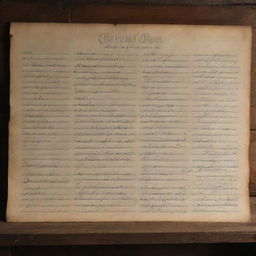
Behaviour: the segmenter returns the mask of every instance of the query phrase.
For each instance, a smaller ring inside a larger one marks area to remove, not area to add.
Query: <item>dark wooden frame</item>
[[[223,6],[214,5],[221,1],[207,1],[214,4],[209,6],[168,5],[171,1],[160,1],[165,5],[144,5],[145,0],[139,2],[143,4],[134,5],[132,0],[129,4],[115,4],[105,5],[93,3],[62,1],[53,2],[49,1],[44,2],[40,1],[31,2],[11,1],[0,2],[0,120],[1,124],[0,133],[0,223],[0,245],[70,245],[93,244],[147,244],[180,243],[213,243],[236,242],[256,242],[256,224],[255,220],[256,208],[256,157],[256,73],[255,69],[256,61],[256,7],[251,0],[251,5],[240,5],[238,0],[226,1],[227,5]],[[253,27],[252,81],[251,94],[251,135],[250,158],[250,186],[252,219],[251,223],[214,223],[170,222],[139,222],[99,223],[5,223],[5,214],[7,195],[8,144],[9,96],[9,26],[12,21],[21,22],[68,22],[91,23],[136,23],[181,24],[233,25],[248,25]],[[183,0],[183,4],[191,1]],[[125,1],[115,1],[120,3]]]

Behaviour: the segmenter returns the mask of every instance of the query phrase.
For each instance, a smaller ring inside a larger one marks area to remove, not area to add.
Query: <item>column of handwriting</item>
[[[73,150],[74,182],[76,189],[75,203],[76,211],[87,213],[94,212],[102,213],[107,212],[126,212],[133,211],[136,203],[136,195],[135,191],[136,187],[136,125],[136,88],[136,56],[128,54],[114,54],[81,52],[77,52],[73,57],[73,84],[74,88],[73,107],[74,114],[73,125],[73,134],[74,146]]]
[[[70,99],[70,75],[69,56],[61,53],[44,53],[27,51],[22,54],[22,83],[21,87],[22,121],[22,167],[23,185],[22,204],[24,212],[54,212],[69,211],[69,207],[72,202],[72,195],[68,192],[72,189],[70,186],[70,160],[69,156],[71,128],[70,123],[70,113],[71,108]]]
[[[197,212],[235,212],[238,208],[237,194],[239,190],[238,177],[239,166],[238,165],[238,149],[237,144],[239,129],[238,115],[239,105],[239,56],[215,54],[216,55],[195,55],[193,58],[193,70],[192,105],[191,109],[193,121],[194,122],[191,135],[192,149],[191,167],[193,180],[192,193],[193,197],[192,211]]]
[[[139,205],[142,212],[175,213],[183,213],[187,212],[187,208],[186,195],[187,197],[186,185],[188,181],[187,150],[187,127],[189,122],[188,115],[188,99],[189,95],[188,90],[190,84],[189,80],[190,68],[189,56],[172,54],[146,54],[142,56],[141,74],[140,99],[139,113],[140,115],[140,133],[141,137],[140,144],[140,159],[141,167],[139,175],[140,189]]]

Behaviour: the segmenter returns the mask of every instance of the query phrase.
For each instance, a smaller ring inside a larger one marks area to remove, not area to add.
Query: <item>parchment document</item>
[[[50,222],[65,221],[197,221],[242,222],[250,220],[248,185],[249,105],[251,42],[251,28],[238,26],[139,25],[81,24],[39,24],[13,23],[11,27],[11,104],[8,202],[7,221],[46,221]]]

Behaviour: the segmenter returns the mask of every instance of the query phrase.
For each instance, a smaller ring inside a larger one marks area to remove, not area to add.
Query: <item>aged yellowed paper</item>
[[[11,27],[11,97],[10,101],[11,109],[9,151],[9,177],[7,221],[213,221],[250,221],[248,186],[249,107],[251,43],[251,28],[238,26],[139,25],[81,24],[59,24],[13,23]]]

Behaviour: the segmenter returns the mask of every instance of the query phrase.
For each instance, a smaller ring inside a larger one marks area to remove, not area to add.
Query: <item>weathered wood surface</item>
[[[69,3],[69,4],[74,2],[78,3],[97,4],[117,4],[138,5],[191,5],[222,5],[220,6],[227,5],[252,5],[256,4],[256,0],[106,0],[53,0],[4,0],[4,1],[8,2],[13,2],[17,3],[22,2],[26,3],[31,2],[37,2],[35,3],[45,2],[49,4],[58,2],[61,3],[59,4],[64,3],[64,4]]]
[[[148,4],[169,5],[241,5],[256,4],[256,0],[108,0],[108,3],[123,4],[137,4],[135,5],[142,4]],[[96,4],[102,3],[106,3],[106,1],[104,0],[70,0],[70,2],[74,1],[78,2],[89,3],[98,3]]]
[[[237,242],[256,242],[256,226],[255,222],[256,208],[256,198],[251,198],[252,222],[246,223],[222,223],[178,222],[121,222],[117,223],[113,222],[97,223],[10,223],[0,222],[0,245],[62,245],[67,244],[71,245],[102,244],[158,244],[181,243],[214,243]]]
[[[250,110],[251,114],[250,112],[250,119],[251,117],[250,122],[251,122],[250,125],[251,131],[256,131],[256,107],[251,106]]]
[[[96,5],[91,5],[80,3],[74,3],[70,5],[70,22],[109,23],[147,23],[170,24],[194,24],[217,25],[249,25],[256,26],[256,14],[255,7],[251,6],[181,6],[141,5],[106,5],[103,9]]]
[[[250,171],[250,193],[252,196],[256,196],[256,131],[251,131],[250,138],[250,146],[249,153]]]

